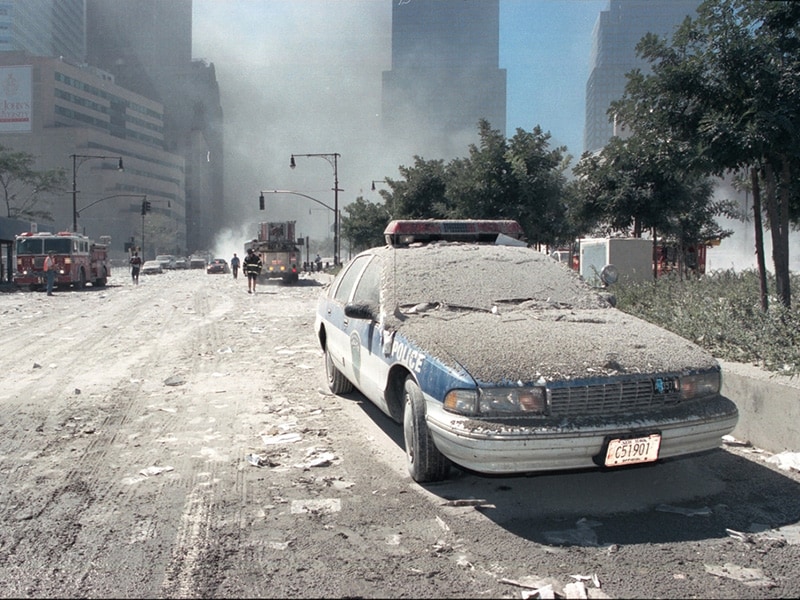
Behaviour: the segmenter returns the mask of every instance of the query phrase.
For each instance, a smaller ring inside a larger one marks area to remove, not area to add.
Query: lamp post
[[[290,160],[290,168],[296,168],[295,157],[319,157],[327,160],[334,170],[334,208],[332,209],[334,212],[334,266],[339,265],[339,231],[338,192],[341,191],[338,186],[338,161],[339,153],[320,153],[316,154],[292,154]]]
[[[334,260],[334,264],[337,264],[336,259],[338,256],[336,246],[336,228],[338,224],[338,214],[337,210],[317,199],[302,193],[290,190],[261,190],[259,198],[259,206],[260,210],[265,210],[265,201],[264,194],[268,193],[273,194],[289,194],[303,197],[309,199],[322,206],[326,209],[334,213],[334,251],[335,255]]]
[[[376,191],[376,183],[381,183],[388,184],[389,182],[385,179],[381,180],[371,180],[371,191]],[[384,210],[388,215],[392,220],[394,217],[393,213],[394,211],[394,197],[392,197],[393,209],[391,213],[386,209],[384,200]]]
[[[73,154],[69,156],[72,158],[72,192],[73,226],[73,232],[78,232],[77,221],[78,216],[77,203],[77,196],[76,177],[78,168],[85,162],[92,159],[118,159],[118,171],[124,171],[122,156],[109,156],[87,155],[81,155]]]

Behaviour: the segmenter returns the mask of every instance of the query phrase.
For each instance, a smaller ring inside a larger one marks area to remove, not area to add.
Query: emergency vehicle
[[[46,284],[46,278],[43,266],[45,259],[49,252],[53,252],[57,272],[55,286],[72,286],[81,290],[89,282],[95,287],[105,286],[110,275],[110,263],[107,245],[98,243],[83,235],[72,232],[27,232],[15,236],[16,269],[13,279],[17,286],[26,286],[33,291],[40,289]]]
[[[735,428],[739,414],[734,403],[721,394],[721,366],[710,354],[683,338],[619,310],[580,277],[524,243],[520,225],[513,221],[451,220],[391,221],[383,232],[388,243],[356,254],[319,296],[314,328],[323,354],[328,388],[336,395],[357,390],[402,427],[409,472],[416,482],[445,479],[452,463],[478,473],[503,474],[590,468],[619,468],[712,450]]]
[[[251,248],[259,255],[262,261],[262,271],[258,279],[281,278],[284,283],[296,283],[299,278],[299,271],[298,266],[302,257],[301,251],[297,246],[297,241],[295,237],[295,221],[286,221],[284,222],[264,222],[260,223],[258,238],[245,243],[245,252]]]

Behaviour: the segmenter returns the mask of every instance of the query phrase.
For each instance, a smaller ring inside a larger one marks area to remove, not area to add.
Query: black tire
[[[407,377],[404,386],[404,406],[403,427],[408,469],[411,476],[416,482],[421,483],[440,481],[447,478],[450,466],[450,462],[436,447],[430,434],[425,417],[425,400],[421,390],[412,377]]]
[[[325,366],[327,382],[331,392],[338,395],[348,393],[353,390],[353,385],[341,372],[333,363],[332,359],[326,348],[324,353],[325,359]]]

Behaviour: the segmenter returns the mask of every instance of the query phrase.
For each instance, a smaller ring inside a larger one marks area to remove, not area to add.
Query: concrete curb
[[[772,373],[748,364],[721,362],[723,377],[722,394],[734,401],[739,410],[739,422],[732,434],[736,439],[749,442],[754,446],[775,453],[800,450],[800,377],[788,377]]]

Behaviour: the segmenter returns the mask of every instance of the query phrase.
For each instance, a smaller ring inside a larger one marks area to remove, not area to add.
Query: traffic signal
[[[143,200],[142,203],[141,214],[144,215],[151,211],[151,204],[148,200]]]

